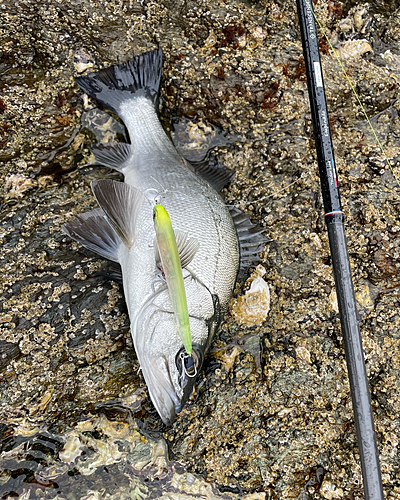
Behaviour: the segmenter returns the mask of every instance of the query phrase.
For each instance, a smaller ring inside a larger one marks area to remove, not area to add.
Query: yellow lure
[[[184,285],[181,263],[175,236],[169,215],[165,208],[160,204],[156,204],[153,210],[153,217],[159,254],[168,288],[171,302],[180,335],[187,353],[191,356],[192,350],[192,343],[186,295]]]

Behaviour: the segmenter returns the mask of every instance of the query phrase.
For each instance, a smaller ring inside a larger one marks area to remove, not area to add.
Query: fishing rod
[[[326,221],[331,253],[341,325],[351,392],[356,431],[362,471],[365,500],[384,500],[380,466],[372,411],[370,394],[356,309],[356,304],[344,227],[344,214],[341,204],[325,93],[319,49],[319,45],[311,0],[296,0],[307,76],[307,81],[312,117]]]

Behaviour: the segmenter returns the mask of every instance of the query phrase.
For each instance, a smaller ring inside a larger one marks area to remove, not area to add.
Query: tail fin
[[[118,114],[120,107],[123,102],[132,98],[132,94],[145,97],[152,101],[158,110],[159,91],[162,67],[162,49],[160,48],[153,51],[147,52],[136,57],[124,63],[106,68],[95,73],[90,73],[85,76],[77,77],[76,82],[84,92],[97,101]]]

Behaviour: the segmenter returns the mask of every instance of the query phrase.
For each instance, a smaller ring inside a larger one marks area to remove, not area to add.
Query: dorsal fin
[[[219,163],[218,159],[214,155],[210,156],[209,153],[203,160],[197,161],[188,161],[191,166],[193,167],[197,174],[203,178],[213,186],[215,190],[219,192],[222,188],[229,184],[234,176],[234,173]]]
[[[133,154],[132,145],[125,143],[114,143],[105,145],[100,144],[99,146],[91,148],[91,150],[95,157],[96,163],[112,168],[120,172],[123,172],[123,170],[128,164]]]
[[[145,198],[140,191],[124,183],[107,179],[103,180],[93,181],[91,185],[93,193],[98,203],[105,213],[107,220],[121,239],[124,244],[129,248],[132,246],[135,232],[137,214]]]
[[[251,266],[261,261],[259,254],[262,250],[265,244],[270,241],[262,233],[265,229],[252,223],[248,215],[244,213],[236,207],[229,207],[230,212],[235,226],[238,237],[240,250],[240,265],[239,267],[241,271],[246,271]]]
[[[199,241],[195,238],[188,238],[187,233],[182,232],[178,230],[174,230],[175,237],[176,241],[181,264],[182,269],[186,268],[190,263],[193,259],[200,246]],[[160,266],[161,264],[161,260],[158,249],[157,241],[156,238],[154,242],[155,252],[155,257],[157,265]]]
[[[104,214],[103,209],[99,208],[94,210],[77,215],[76,218],[62,226],[63,232],[80,243],[85,247],[95,252],[101,256],[114,262],[118,262],[118,249],[121,243],[120,239],[114,230],[107,221]]]

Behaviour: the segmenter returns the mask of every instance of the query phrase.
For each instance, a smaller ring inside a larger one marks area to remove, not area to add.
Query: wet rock
[[[141,433],[130,417],[126,421],[110,420],[102,415],[79,423],[78,428],[69,435],[66,441],[62,446],[63,436],[36,430],[33,434],[23,440],[10,452],[3,453],[0,460],[2,471],[0,487],[3,494],[29,498],[30,489],[25,486],[23,470],[15,472],[15,457],[24,460],[29,479],[36,485],[35,494],[41,498],[79,498],[136,499],[149,498],[176,498],[177,493],[182,498],[189,499],[193,498],[210,499],[244,498],[248,500],[257,500],[263,498],[264,494],[240,495],[227,495],[218,492],[215,486],[206,482],[201,476],[183,471],[180,465],[168,460],[166,441],[161,437],[157,438]],[[55,487],[59,491],[55,497]]]

